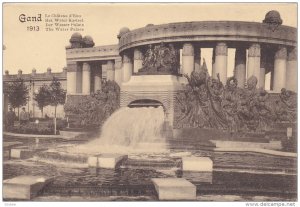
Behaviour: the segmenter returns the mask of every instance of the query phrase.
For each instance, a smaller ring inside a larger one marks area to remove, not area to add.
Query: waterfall
[[[72,152],[93,154],[98,153],[137,153],[144,152],[148,153],[157,152],[166,152],[166,140],[164,134],[165,115],[162,106],[156,108],[152,107],[139,107],[133,108],[125,107],[121,108],[112,114],[106,121],[102,127],[101,136],[85,144],[77,146],[72,150]]]

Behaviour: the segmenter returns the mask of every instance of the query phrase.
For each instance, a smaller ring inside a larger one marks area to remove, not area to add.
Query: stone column
[[[114,81],[115,75],[115,66],[114,61],[110,60],[108,61],[107,62],[107,68],[106,66],[107,72],[107,80]]]
[[[96,69],[94,76],[94,92],[98,92],[96,91],[101,90],[101,85],[102,73],[102,69],[100,64]]]
[[[86,62],[84,64],[83,62],[82,72],[83,70],[82,75],[82,94],[86,94],[89,95],[90,93],[91,80],[90,76],[91,78],[91,73],[90,64]]]
[[[82,68],[83,70],[82,66],[84,65],[80,64],[77,64],[77,68],[76,81],[76,92],[77,94],[81,94],[82,92],[82,75],[83,73]]]
[[[132,75],[133,70],[133,66],[132,61],[129,55],[128,54],[124,54],[123,57],[123,82],[128,82],[130,79]]]
[[[67,63],[67,93],[68,95],[72,94],[76,94],[76,90],[77,86],[76,87],[77,79],[77,63],[75,62],[71,62]]]
[[[262,53],[261,55],[260,66],[260,75],[258,81],[258,87],[260,88],[265,89],[265,76],[267,64],[267,58],[266,54]]]
[[[286,76],[287,58],[287,48],[285,47],[279,47],[276,53],[275,52],[274,70],[274,85],[273,90],[276,92],[280,92],[282,88],[285,88],[286,80]]]
[[[134,63],[133,69],[134,67],[134,73],[138,73],[139,69],[141,69],[143,65],[142,66],[143,60],[143,54],[141,50],[137,48],[135,48],[134,51],[134,61],[133,65]]]
[[[287,70],[286,73],[286,88],[287,90],[291,90],[295,92],[297,92],[297,49],[296,47],[292,49],[288,52]]]
[[[227,53],[228,51],[226,43],[221,42],[216,45],[215,52],[215,74],[214,72],[215,77],[212,77],[216,79],[217,79],[217,75],[219,74],[220,80],[225,86],[227,79]]]
[[[185,74],[190,76],[192,72],[194,69],[194,46],[190,43],[186,43],[183,45],[182,56],[182,74]]]
[[[201,65],[201,58],[200,54],[201,56],[200,47],[198,46],[196,46],[194,52],[194,57],[195,67],[194,65],[195,71],[200,71]]]
[[[115,60],[115,82],[117,82],[119,86],[121,85],[122,81],[122,59],[120,58],[116,59]]]
[[[246,79],[246,49],[244,48],[236,48],[235,57],[235,62],[234,77],[237,79],[238,83],[238,87],[243,88],[244,88]]]
[[[247,78],[248,80],[251,76],[255,76],[259,83],[260,71],[260,60],[261,52],[260,45],[255,43],[256,44],[252,44],[248,50],[248,63],[247,74]]]

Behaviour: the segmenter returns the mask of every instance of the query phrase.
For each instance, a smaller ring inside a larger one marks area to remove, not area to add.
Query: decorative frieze
[[[132,63],[132,61],[130,57],[126,54],[124,54],[123,57],[123,63]]]
[[[223,43],[218,43],[216,46],[215,51],[215,55],[218,56],[227,56],[228,49],[226,43],[225,43],[221,42]]]
[[[252,44],[248,50],[248,56],[251,57],[260,57],[261,55],[261,50],[260,45],[255,43],[256,44]]]
[[[275,59],[281,59],[286,60],[287,58],[287,48],[282,46],[280,46],[275,54]]]
[[[84,61],[82,68],[83,71],[87,71],[90,72],[90,67],[89,63],[85,62]]]
[[[114,70],[114,61],[110,60],[108,61],[107,62],[107,70]]]
[[[194,46],[190,43],[186,43],[183,45],[182,56],[194,56]]]
[[[77,62],[69,62],[67,65],[67,72],[77,72],[77,67],[78,69]]]
[[[137,48],[135,49],[134,50],[134,60],[143,60],[143,54],[141,50]]]
[[[295,47],[289,51],[288,56],[288,61],[296,61],[297,59],[297,48]]]

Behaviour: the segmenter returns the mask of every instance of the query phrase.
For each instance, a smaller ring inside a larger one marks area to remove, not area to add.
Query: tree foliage
[[[26,105],[28,98],[28,89],[27,87],[24,83],[23,79],[19,78],[17,80],[11,83],[5,84],[4,85],[4,93],[7,94],[8,98],[8,101],[11,107],[15,109],[20,107]]]
[[[80,126],[100,126],[115,110],[119,108],[120,98],[120,89],[117,83],[113,81],[108,81],[102,80],[102,88],[95,93],[92,94],[83,98],[79,98],[79,100],[77,96],[68,96],[68,100],[64,107],[66,113],[69,117],[76,116]]]
[[[66,95],[66,91],[61,87],[61,83],[54,77],[52,81],[49,86],[49,105],[57,107],[59,105],[63,105],[65,103]]]
[[[49,86],[48,86],[44,84],[44,85],[39,88],[38,93],[35,93],[34,95],[34,99],[37,103],[37,104],[40,109],[42,113],[43,116],[43,108],[50,104],[50,98],[51,94],[50,93]]]

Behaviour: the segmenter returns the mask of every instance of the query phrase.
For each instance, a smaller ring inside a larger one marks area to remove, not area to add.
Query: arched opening
[[[141,99],[133,101],[127,106],[131,108],[136,107],[153,107],[158,108],[156,107],[162,106],[164,108],[163,104],[160,102],[156,100],[148,99]]]

